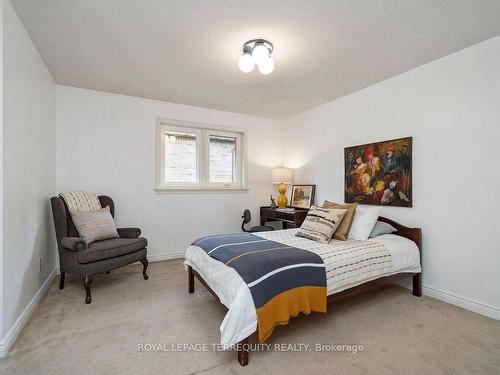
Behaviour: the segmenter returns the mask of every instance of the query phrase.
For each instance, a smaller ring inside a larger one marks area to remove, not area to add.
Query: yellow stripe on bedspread
[[[291,317],[296,317],[300,312],[308,315],[312,312],[319,312],[326,313],[327,308],[326,287],[312,286],[304,286],[288,290],[279,294],[271,299],[264,305],[256,310],[257,314],[259,342],[263,342],[268,339],[277,325],[287,325]]]

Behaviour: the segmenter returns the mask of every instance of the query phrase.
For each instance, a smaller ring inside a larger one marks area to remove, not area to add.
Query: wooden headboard
[[[402,236],[411,240],[415,242],[420,251],[420,257],[422,257],[422,233],[421,228],[413,228],[407,227],[392,220],[381,216],[379,216],[378,220],[389,224],[396,228],[397,232],[393,234]]]

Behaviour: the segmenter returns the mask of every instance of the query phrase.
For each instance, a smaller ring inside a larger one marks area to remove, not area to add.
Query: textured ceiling
[[[138,0],[12,0],[14,6],[58,84],[60,84],[263,116],[281,117],[297,113],[370,85],[438,58],[500,34],[500,1],[496,0],[384,0],[347,0],[343,1],[323,0],[244,1],[228,0],[190,1]],[[240,72],[237,64],[243,42],[255,38],[266,38],[274,44],[275,71],[269,76],[260,75],[256,69],[248,75]]]

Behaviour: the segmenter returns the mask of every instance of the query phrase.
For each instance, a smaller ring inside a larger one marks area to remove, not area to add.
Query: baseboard
[[[422,290],[423,294],[430,297],[435,298],[440,300],[463,308],[476,313],[498,320],[500,320],[500,309],[490,306],[474,301],[455,295],[451,293],[442,291],[428,286],[423,285]]]
[[[422,287],[422,293],[427,296],[452,304],[473,312],[498,320],[500,320],[500,309],[490,306],[447,292],[432,287],[426,286],[425,283]],[[401,281],[396,283],[398,285],[410,290],[412,290],[411,282],[406,280]]]
[[[24,327],[31,317],[35,310],[38,306],[43,298],[50,288],[57,274],[57,269],[55,268],[50,274],[44,282],[28,304],[22,312],[16,321],[10,329],[0,344],[0,358],[5,357]]]
[[[150,262],[154,262],[167,260],[184,258],[185,254],[185,251],[179,251],[177,252],[160,254],[148,255],[148,261]]]

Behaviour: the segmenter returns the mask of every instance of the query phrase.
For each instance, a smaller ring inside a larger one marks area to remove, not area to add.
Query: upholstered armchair
[[[90,288],[93,276],[99,273],[108,273],[114,269],[139,261],[143,264],[143,276],[146,281],[148,277],[146,272],[148,264],[147,255],[147,239],[140,237],[141,231],[137,228],[117,228],[119,238],[98,241],[88,244],[81,239],[73,222],[67,206],[63,199],[59,197],[51,197],[51,203],[58,246],[61,276],[60,277],[59,289],[64,289],[65,272],[79,275],[82,279],[86,294],[85,304],[91,303],[91,295]],[[114,202],[109,196],[98,196],[102,207],[109,206],[111,214],[114,218]]]

